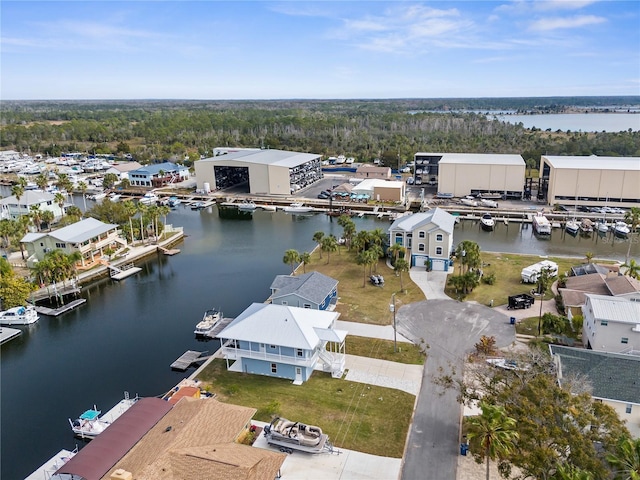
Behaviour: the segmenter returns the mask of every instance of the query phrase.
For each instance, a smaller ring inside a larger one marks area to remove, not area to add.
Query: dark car
[[[329,199],[330,195],[329,195],[324,192],[322,192],[316,196],[318,197],[316,198],[321,199]]]

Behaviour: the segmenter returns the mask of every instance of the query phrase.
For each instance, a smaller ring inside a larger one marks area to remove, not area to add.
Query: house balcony
[[[241,358],[246,358],[262,360],[269,362],[273,362],[282,363],[304,367],[313,367],[316,363],[318,359],[318,352],[316,351],[313,356],[307,358],[294,356],[275,354],[265,352],[223,346],[222,349],[223,356],[228,360],[237,360]]]

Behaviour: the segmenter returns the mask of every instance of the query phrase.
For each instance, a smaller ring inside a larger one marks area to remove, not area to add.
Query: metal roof
[[[80,243],[119,227],[118,225],[112,224],[106,224],[94,218],[87,218],[75,223],[46,234],[46,235],[64,242],[73,243]],[[22,242],[33,241],[27,238],[32,238],[28,234],[23,237]]]
[[[551,156],[543,155],[542,159],[546,160],[548,164],[557,169],[576,169],[585,170],[589,169],[606,170],[640,170],[640,157],[617,157],[597,156],[593,155],[589,156]]]
[[[285,275],[277,275],[270,288],[275,291],[271,298],[279,298],[286,295],[295,294],[316,304],[321,304],[330,293],[336,288],[338,281],[317,271],[314,271],[297,276]]]
[[[291,168],[301,165],[315,159],[319,159],[322,155],[318,154],[296,152],[270,149],[263,150],[242,150],[200,160],[200,162],[208,162],[223,163],[227,161],[239,161],[256,164],[281,166]]]
[[[439,162],[440,165],[445,164],[458,164],[507,165],[525,166],[525,163],[521,155],[513,154],[485,154],[463,153],[447,153],[442,155],[442,157]]]
[[[154,174],[158,174],[161,170],[167,173],[178,171],[188,170],[188,167],[182,165],[178,165],[170,162],[166,162],[158,164],[150,164],[142,167],[135,170],[130,171],[130,173],[142,172],[153,175]]]
[[[436,208],[425,212],[421,212],[403,216],[395,220],[390,227],[388,231],[402,230],[406,232],[412,232],[417,228],[424,226],[426,226],[431,223],[449,234],[453,233],[455,221],[455,217],[444,210]]]
[[[0,200],[0,204],[9,205],[32,205],[55,200],[55,195],[48,192],[41,191],[35,190],[25,190],[18,201],[14,195],[9,196]]]
[[[554,345],[550,345],[551,353],[559,358],[559,381],[568,376],[582,375],[587,376],[593,388],[592,394],[594,398],[613,400],[628,403],[640,404],[640,356],[605,352]]]
[[[68,474],[81,477],[87,480],[97,480],[104,476],[164,415],[171,410],[172,406],[167,401],[157,398],[141,398],[106,429],[95,438],[59,469],[54,474]]]
[[[280,305],[259,303],[253,303],[227,326],[218,336],[219,338],[260,343],[295,348],[310,350],[314,349],[321,340],[315,328],[329,329],[338,317],[339,313]]]
[[[587,302],[584,308],[590,307],[593,311],[594,318],[598,320],[606,320],[616,322],[629,323],[636,324],[640,323],[640,302],[631,301],[627,298],[623,297],[618,297],[590,294],[586,294]]]

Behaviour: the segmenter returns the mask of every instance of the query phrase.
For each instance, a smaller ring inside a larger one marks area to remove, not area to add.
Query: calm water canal
[[[56,318],[43,317],[20,337],[1,347],[1,479],[22,479],[61,448],[72,448],[76,445],[67,420],[95,404],[105,412],[121,399],[124,391],[143,396],[156,396],[166,391],[189,373],[171,372],[169,365],[187,349],[214,351],[217,347],[214,342],[195,341],[193,329],[205,309],[219,307],[226,316],[236,316],[252,302],[265,300],[269,294],[269,286],[275,275],[288,273],[289,269],[282,261],[285,249],[311,251],[315,245],[311,236],[319,230],[339,236],[342,229],[325,215],[298,216],[257,211],[248,219],[222,218],[216,207],[198,212],[183,208],[169,214],[168,222],[184,228],[186,236],[179,255],[173,257],[155,256],[140,264],[142,272],[119,283],[105,280],[84,288],[82,293],[89,301],[78,309]],[[499,226],[494,233],[481,232],[477,224],[463,222],[456,230],[456,242],[466,239],[478,241],[483,250],[583,256],[586,251],[593,251],[600,257],[624,259],[628,243],[608,239],[588,240],[564,236],[557,232],[547,241],[536,240],[529,229],[521,230],[519,225]],[[388,221],[355,218],[357,230],[388,229]],[[634,256],[638,256],[638,245],[633,245]]]

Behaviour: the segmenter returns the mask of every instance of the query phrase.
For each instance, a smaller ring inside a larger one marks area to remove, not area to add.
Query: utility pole
[[[397,340],[396,319],[396,306],[395,297],[396,293],[394,292],[392,296],[391,302],[389,306],[390,310],[393,314],[393,318],[394,340],[394,353],[398,352],[397,351]]]

